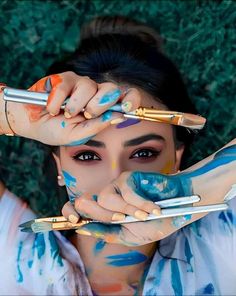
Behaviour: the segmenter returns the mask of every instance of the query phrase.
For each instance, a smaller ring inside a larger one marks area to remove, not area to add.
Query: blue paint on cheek
[[[66,145],[63,146],[77,146],[82,145],[86,143],[96,135],[92,135],[94,136],[87,137],[76,141],[74,141]]]
[[[69,173],[63,170],[62,169],[63,178],[64,176],[65,183],[67,187],[74,187],[76,186],[76,182],[77,182],[76,178],[74,177]]]
[[[22,251],[23,243],[21,240],[18,247],[17,262],[17,269],[18,273],[17,282],[23,282],[23,276],[20,266],[20,259]]]
[[[138,119],[134,119],[131,118],[127,119],[127,120],[116,125],[116,128],[120,129],[121,128],[125,128],[131,126],[135,124],[137,124],[142,121]]]
[[[110,104],[116,101],[121,95],[121,91],[118,89],[115,90],[110,92],[106,94],[99,100],[98,105],[103,106],[107,104]]]
[[[94,255],[97,255],[102,251],[106,244],[106,242],[102,240],[99,240],[95,243],[93,251]]]
[[[183,294],[182,281],[181,283],[180,273],[177,261],[176,259],[172,259],[171,262],[171,282],[174,293],[175,296],[182,296]]]
[[[102,118],[102,122],[106,122],[110,120],[112,117],[112,111],[108,111],[104,113],[103,112]]]
[[[115,267],[119,267],[133,265],[141,263],[147,260],[147,255],[146,257],[143,253],[136,251],[129,251],[131,252],[116,255],[108,256],[105,258],[108,259],[108,265],[110,265]]]

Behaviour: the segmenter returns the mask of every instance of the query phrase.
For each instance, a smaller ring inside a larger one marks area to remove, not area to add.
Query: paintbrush
[[[147,108],[141,107],[132,112],[124,113],[122,109],[120,104],[116,104],[108,109],[109,110],[123,113],[125,118],[132,118],[136,119],[152,121],[162,123],[166,123],[181,126],[192,129],[201,129],[205,126],[206,119],[198,115],[174,111],[167,111],[159,110],[152,108]],[[27,104],[30,104],[42,106],[46,106],[49,94],[45,92],[35,92],[24,90],[5,87],[3,91],[3,96],[4,100]],[[69,98],[62,104],[61,109],[65,109],[66,104]]]
[[[194,214],[201,213],[226,210],[229,206],[225,203],[220,204],[215,204],[202,206],[190,207],[168,208],[161,210],[161,214],[158,216],[151,214],[150,213],[145,221],[137,219],[131,216],[126,216],[125,220],[119,221],[113,221],[109,223],[102,222],[89,219],[83,219],[79,222],[75,224],[67,221],[65,222],[32,222],[36,220],[28,221],[32,223],[30,227],[23,227],[20,231],[27,232],[35,232],[33,233],[41,232],[45,232],[55,230],[65,230],[76,229],[86,224],[91,223],[99,223],[109,225],[113,225],[130,223],[137,222],[142,222],[161,219],[166,218],[181,216]]]
[[[180,197],[161,200],[154,203],[159,206],[161,208],[165,208],[181,206],[192,204],[200,201],[200,197],[197,195],[191,195],[193,196]],[[56,217],[39,218],[31,220],[20,225],[18,226],[23,228],[24,226],[25,228],[32,227],[30,226],[34,223],[43,222],[47,222],[51,223],[56,222],[68,222],[68,220],[63,216],[54,216]]]

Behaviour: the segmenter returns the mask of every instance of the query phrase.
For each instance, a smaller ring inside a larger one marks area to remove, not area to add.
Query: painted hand
[[[143,222],[147,217],[149,213],[160,215],[160,208],[153,202],[169,198],[191,195],[192,193],[191,185],[187,178],[183,179],[181,174],[172,176],[153,173],[131,172],[126,172],[121,174],[119,178],[114,183],[107,186],[99,195],[93,196],[89,194],[85,194],[76,199],[74,208],[69,202],[64,206],[62,212],[64,216],[73,222],[79,219],[79,215],[101,221],[106,222],[124,219],[125,215],[131,215],[141,221],[128,224],[112,225],[96,223],[87,224],[76,231],[79,233],[93,236],[104,240],[111,243],[117,243],[127,245],[141,245],[162,239],[178,229],[191,220],[191,216],[187,216],[161,219]]]
[[[141,94],[135,89],[131,89],[127,92],[123,88],[111,83],[106,83],[98,84],[87,77],[83,77],[71,72],[64,72],[66,73],[57,74],[42,78],[29,89],[32,91],[45,92],[49,93],[48,103],[46,108],[40,106],[26,105],[10,102],[8,104],[9,118],[13,131],[18,135],[37,140],[50,145],[78,145],[84,143],[100,131],[109,126],[114,119],[119,119],[122,121],[123,117],[121,113],[106,111],[119,100],[124,111],[129,111],[135,109],[139,106],[141,99]],[[61,113],[61,106],[67,97],[71,97],[66,104],[65,113]],[[85,109],[84,114],[79,112]]]

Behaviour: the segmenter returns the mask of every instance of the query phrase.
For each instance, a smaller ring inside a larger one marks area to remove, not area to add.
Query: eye
[[[78,153],[73,156],[73,159],[77,161],[88,161],[86,162],[93,161],[100,161],[101,159],[95,152],[91,151],[86,151]]]
[[[156,157],[160,154],[160,151],[159,151],[152,149],[144,148],[146,149],[140,149],[135,151],[130,157],[130,159],[139,158],[143,158],[141,159]]]

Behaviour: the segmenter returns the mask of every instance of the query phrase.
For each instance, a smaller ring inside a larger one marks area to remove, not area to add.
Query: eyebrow
[[[125,142],[124,145],[124,147],[135,146],[135,145],[139,145],[145,142],[150,140],[165,141],[164,137],[161,136],[157,134],[146,134],[148,135],[144,135],[130,140]]]
[[[127,147],[139,145],[147,141],[154,140],[161,141],[165,141],[164,137],[161,136],[157,134],[149,134],[145,135],[129,140],[124,143],[124,147]],[[93,147],[104,148],[106,147],[104,143],[104,142],[99,141],[90,139],[85,145],[88,146]]]
[[[94,140],[90,139],[92,140],[90,140],[84,144],[87,146],[96,147],[102,148],[105,148],[105,144],[104,143],[100,141]]]

